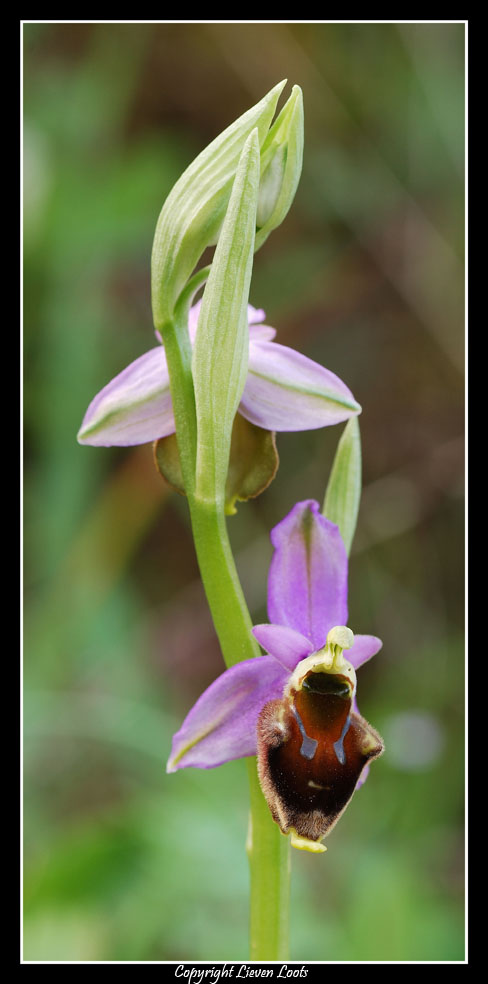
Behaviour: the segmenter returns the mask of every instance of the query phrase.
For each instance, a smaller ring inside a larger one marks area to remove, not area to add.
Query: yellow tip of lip
[[[327,847],[319,842],[310,840],[307,838],[299,836],[292,828],[290,840],[291,846],[299,850],[305,850],[312,853],[322,853],[327,851]]]

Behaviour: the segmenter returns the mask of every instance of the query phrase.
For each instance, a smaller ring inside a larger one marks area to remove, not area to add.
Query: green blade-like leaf
[[[231,437],[234,417],[242,395],[248,370],[249,337],[247,308],[253,258],[260,173],[260,162],[258,133],[256,128],[247,139],[238,166],[230,200],[202,301],[192,361],[197,420],[197,451],[196,494],[201,500],[212,501],[224,500]]]
[[[322,511],[325,517],[338,525],[348,554],[349,554],[356,527],[361,493],[361,443],[358,417],[352,417],[347,423],[338,445],[327,487]]]

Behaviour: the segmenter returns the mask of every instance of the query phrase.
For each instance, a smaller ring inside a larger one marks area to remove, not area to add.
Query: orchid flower
[[[346,385],[332,372],[290,348],[274,342],[275,329],[264,324],[265,312],[248,305],[249,340],[249,365],[246,383],[239,407],[240,414],[253,424],[270,431],[299,431],[337,424],[361,412],[361,408]],[[78,443],[99,446],[127,446],[151,442],[174,433],[175,427],[165,350],[159,345],[142,355],[121,372],[98,393],[88,407],[78,437]],[[201,301],[191,307],[188,325],[190,340],[194,345]]]
[[[332,829],[358,785],[365,780],[369,762],[383,751],[381,736],[360,716],[356,700],[356,670],[381,649],[381,640],[371,635],[355,635],[347,627],[347,555],[338,527],[320,514],[318,502],[307,500],[296,504],[288,515],[270,533],[274,551],[268,580],[268,613],[271,623],[254,626],[253,633],[268,655],[240,662],[226,670],[199,698],[174,737],[167,772],[188,766],[211,768],[233,759],[257,754],[259,779],[273,816],[283,833],[291,833],[292,846],[313,851],[326,850],[320,841]]]

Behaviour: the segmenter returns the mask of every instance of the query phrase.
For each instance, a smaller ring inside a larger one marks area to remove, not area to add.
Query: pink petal
[[[356,785],[356,790],[362,786],[366,780],[369,774],[370,769],[370,765],[366,764],[361,773]]]
[[[255,309],[252,305],[248,304],[248,325],[254,325],[264,321],[266,316],[264,309]]]
[[[378,638],[374,636],[360,635],[355,634],[353,647],[345,652],[345,656],[350,663],[357,669],[378,652],[382,647],[382,641]],[[369,773],[369,765],[366,765],[357,782],[356,789],[360,788],[366,780]],[[352,709],[355,713],[360,714],[357,702],[356,694],[353,699]]]
[[[125,446],[143,444],[171,434],[175,429],[165,352],[161,345],[139,357],[102,389],[89,405],[78,435],[78,443],[99,446]]]
[[[296,431],[316,428],[339,423],[360,412],[361,408],[346,385],[333,373],[294,350],[271,341],[258,339],[251,334],[249,352],[249,371],[239,409],[242,415],[258,426],[272,431]]]
[[[271,531],[271,541],[275,549],[270,568],[268,584],[268,614],[271,622],[294,629],[313,643],[313,649],[317,650],[325,644],[328,631],[333,625],[347,625],[347,580],[348,564],[346,551],[338,527],[320,514],[318,502],[307,500],[295,505],[289,514]]]
[[[253,633],[261,646],[285,667],[289,670],[294,670],[298,663],[313,652],[313,645],[307,638],[291,628],[285,626],[272,624],[261,624],[253,627]]]
[[[276,335],[276,329],[264,324],[255,324],[249,323],[250,342],[257,341],[272,341]]]
[[[378,652],[382,647],[382,641],[377,637],[369,635],[360,635],[354,634],[354,645],[348,650],[344,654],[348,661],[357,669]]]
[[[265,320],[265,313],[263,309],[255,309],[252,305],[248,305],[248,324],[253,336],[264,339],[272,339],[276,333],[275,329],[265,325],[259,324]],[[194,343],[198,322],[199,315],[202,301],[200,299],[191,307],[189,315],[189,333],[192,344]]]
[[[231,760],[256,754],[256,725],[262,707],[271,699],[281,698],[288,675],[287,671],[271,656],[263,656],[238,663],[220,675],[200,697],[187,716],[180,730],[174,735],[171,754],[167,767],[169,773],[188,766],[211,768]]]

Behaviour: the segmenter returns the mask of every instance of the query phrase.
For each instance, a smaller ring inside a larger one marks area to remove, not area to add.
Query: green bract
[[[152,302],[155,327],[163,331],[165,324],[173,319],[175,302],[207,246],[216,244],[228,203],[237,166],[243,147],[251,131],[256,128],[260,147],[264,143],[285,80],[276,85],[263,99],[232,124],[204,149],[189,166],[173,188],[165,202],[157,223],[152,252]]]
[[[356,526],[361,493],[361,442],[359,425],[357,417],[352,417],[347,423],[338,445],[326,492],[323,509],[323,515],[338,526],[348,554],[349,554]]]
[[[239,163],[228,206],[203,297],[193,353],[192,368],[195,396],[197,427],[196,496],[204,501],[224,500],[233,422],[243,391],[248,369],[249,335],[247,313],[248,296],[252,269],[260,172],[258,132],[254,129],[245,143]]]

